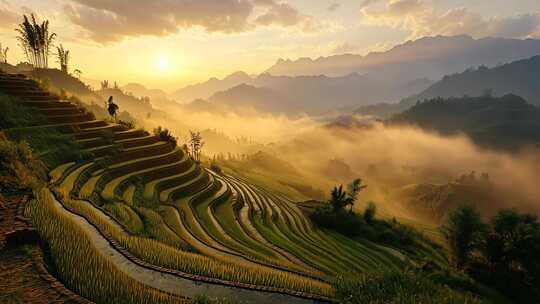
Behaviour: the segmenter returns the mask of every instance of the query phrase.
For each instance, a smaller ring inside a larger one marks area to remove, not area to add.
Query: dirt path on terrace
[[[174,275],[153,270],[142,267],[134,263],[119,252],[101,235],[97,229],[88,222],[85,218],[70,212],[59,202],[55,199],[53,199],[56,208],[61,212],[65,213],[83,229],[91,239],[96,248],[120,270],[141,283],[166,292],[183,296],[192,297],[199,295],[206,295],[211,297],[226,298],[243,303],[271,304],[282,303],[300,304],[315,303],[320,303],[317,301],[305,299],[289,295],[267,292],[232,287],[185,279]]]

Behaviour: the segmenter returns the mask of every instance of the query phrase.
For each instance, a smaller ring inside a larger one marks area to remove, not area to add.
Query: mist
[[[389,194],[396,188],[418,183],[448,183],[460,176],[474,171],[479,174],[487,173],[495,191],[508,200],[503,204],[494,208],[516,208],[537,212],[539,208],[540,191],[538,184],[540,177],[540,152],[532,149],[513,154],[485,149],[477,146],[464,135],[445,137],[409,126],[386,126],[379,123],[366,128],[347,129],[343,128],[319,128],[305,133],[275,149],[276,153],[304,172],[308,172],[313,176],[318,176],[320,186],[328,188],[329,183],[346,183],[348,178],[363,177],[370,189],[363,200],[374,200],[380,203],[392,203],[392,208],[397,206],[399,202],[391,202]],[[342,176],[335,175],[333,179],[323,175],[327,161],[336,159],[349,167]]]
[[[185,135],[188,129],[202,130],[213,129],[224,138],[249,138],[251,145],[238,142],[224,141],[214,138],[207,142],[206,154],[210,156],[220,153],[249,154],[263,151],[288,163],[301,173],[304,183],[327,193],[333,185],[349,182],[352,178],[361,177],[370,186],[362,201],[374,200],[382,204],[391,204],[391,209],[400,204],[389,195],[393,190],[407,185],[422,183],[444,184],[452,181],[461,175],[474,171],[480,174],[487,173],[497,192],[510,199],[505,206],[497,206],[503,208],[518,207],[522,209],[537,211],[540,192],[538,185],[540,178],[540,153],[533,149],[515,153],[502,152],[479,147],[464,135],[448,137],[407,126],[390,126],[375,122],[368,127],[347,128],[326,126],[306,115],[295,118],[259,113],[252,110],[242,113],[229,111],[220,113],[198,112],[175,108],[174,113],[169,111],[180,123],[168,127],[180,133],[180,139],[187,140]],[[157,125],[162,122],[149,120],[148,124]],[[279,178],[279,173],[271,172],[274,177]]]

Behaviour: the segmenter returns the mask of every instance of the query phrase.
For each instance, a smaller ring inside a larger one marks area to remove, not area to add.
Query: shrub
[[[14,128],[27,127],[32,125],[41,124],[45,124],[47,120],[45,116],[41,114],[38,110],[32,108],[26,107],[19,103],[16,98],[0,95],[0,113],[3,113],[0,116],[0,129]]]
[[[374,222],[377,209],[376,205],[372,202],[370,202],[365,210],[363,215],[364,219],[368,224],[372,224]]]
[[[91,153],[83,151],[82,148],[71,135],[61,133],[60,131],[54,128],[31,128],[27,129],[6,130],[6,135],[12,140],[17,142],[26,141],[33,150],[39,152],[41,160],[50,168],[54,168],[60,164],[72,161],[83,161],[89,159],[93,156]]]
[[[374,207],[368,207],[365,212],[361,215],[343,210],[339,211],[335,211],[329,206],[318,208],[310,217],[317,226],[335,231],[346,236],[360,238],[402,249],[414,255],[418,252],[415,247],[421,244],[427,243],[431,244],[430,241],[414,228],[400,223],[394,220],[378,220],[374,218],[376,209]]]
[[[7,175],[16,177],[19,183],[24,186],[32,186],[41,181],[45,181],[47,177],[46,173],[47,171],[45,166],[34,154],[30,146],[25,140],[17,143],[9,140],[0,140],[0,172],[3,172]]]
[[[168,142],[175,148],[177,147],[177,138],[173,136],[171,132],[167,129],[160,126],[153,130],[154,135],[159,136],[160,140]]]
[[[222,168],[217,164],[218,163],[213,162],[210,167],[210,169],[216,173],[221,175],[223,172]]]
[[[470,293],[456,291],[446,286],[438,284],[432,281],[420,274],[412,272],[387,272],[389,273],[371,274],[363,275],[356,278],[338,278],[336,285],[336,294],[340,303],[353,304],[388,304],[397,303],[401,304],[426,303],[440,304],[477,303],[482,303],[479,299]]]
[[[372,230],[366,224],[363,218],[359,217],[355,214],[344,211],[335,212],[332,208],[327,207],[323,207],[316,210],[312,215],[312,219],[318,226],[336,231],[347,236],[356,236],[360,234],[365,234],[367,230]]]
[[[119,120],[118,123],[119,124],[127,128],[128,129],[134,129],[136,127],[134,122],[133,121]]]

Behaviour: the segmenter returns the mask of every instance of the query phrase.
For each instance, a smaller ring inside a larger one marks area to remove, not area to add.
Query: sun
[[[167,72],[170,68],[170,61],[168,57],[166,56],[159,56],[156,61],[156,67],[159,72]]]

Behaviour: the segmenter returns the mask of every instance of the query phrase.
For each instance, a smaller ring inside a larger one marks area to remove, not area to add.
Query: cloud
[[[0,1],[0,29],[2,29],[13,28],[14,26],[17,22],[19,18],[19,14],[13,11],[11,7],[8,5],[7,1]]]
[[[327,9],[329,12],[333,12],[337,10],[341,7],[341,4],[336,2],[335,2],[331,4],[330,4]]]
[[[442,13],[437,13],[435,9],[422,0],[366,0],[361,10],[362,21],[367,24],[387,26],[408,31],[412,39],[424,36],[441,35],[457,35],[466,34],[478,38],[490,36],[512,38],[539,37],[540,27],[540,12],[504,18],[485,18],[480,15],[465,8],[455,8]]]
[[[271,0],[256,0],[256,3],[265,3],[269,8],[264,14],[260,15],[255,19],[254,23],[258,25],[267,26],[276,25],[286,27],[298,26],[302,31],[309,32],[317,31],[318,25],[313,16],[304,15],[288,4],[284,2],[279,3]]]
[[[364,0],[361,5],[360,8],[364,8],[369,6],[375,3],[382,1],[383,0]]]
[[[70,20],[84,29],[93,40],[100,42],[112,42],[122,40],[126,38],[146,35],[163,36],[173,34],[184,28],[201,27],[207,32],[232,33],[237,33],[251,30],[258,26],[300,27],[305,30],[309,30],[314,23],[311,16],[304,15],[287,3],[270,0],[179,0],[175,1],[165,0],[118,0],[114,1],[96,0],[69,0],[72,2],[65,5],[64,10]]]

